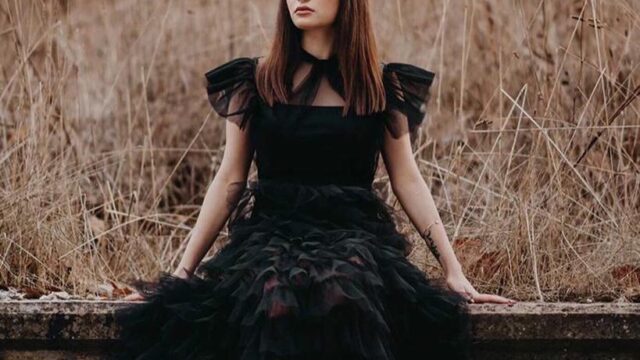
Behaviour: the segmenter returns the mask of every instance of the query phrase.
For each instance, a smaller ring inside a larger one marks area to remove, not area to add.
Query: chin
[[[298,19],[298,20],[294,22],[295,26],[302,30],[306,30],[325,27],[329,25],[319,21],[310,19]]]
[[[300,24],[296,24],[296,27],[301,30],[309,30],[318,29],[328,26],[323,24],[309,23],[298,23]]]
[[[296,23],[296,27],[300,29],[301,30],[308,30],[320,27],[316,24],[312,23],[300,22],[302,23]]]

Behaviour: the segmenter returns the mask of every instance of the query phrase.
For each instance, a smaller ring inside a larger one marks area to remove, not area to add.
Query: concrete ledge
[[[473,326],[475,359],[640,359],[640,303],[598,303],[586,304],[564,303],[517,303],[511,307],[492,304],[471,304]],[[112,312],[118,307],[131,304],[123,301],[94,301],[72,300],[53,301],[33,300],[0,301],[0,359],[108,359],[111,351],[117,349],[116,330]]]

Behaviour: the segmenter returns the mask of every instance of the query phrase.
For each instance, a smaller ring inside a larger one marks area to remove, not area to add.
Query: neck
[[[303,49],[314,56],[319,59],[327,59],[332,56],[333,33],[332,29],[328,28],[319,28],[317,29],[313,29],[305,30],[302,35],[301,45]]]

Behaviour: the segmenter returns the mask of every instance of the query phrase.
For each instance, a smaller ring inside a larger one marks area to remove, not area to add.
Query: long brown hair
[[[385,98],[382,78],[381,65],[377,57],[377,47],[371,22],[369,0],[341,0],[334,24],[334,39],[332,51],[336,53],[344,83],[345,103],[343,110],[344,116],[352,106],[358,115],[381,111],[385,105]],[[256,75],[256,85],[259,92],[271,107],[275,101],[286,103],[289,96],[287,85],[291,78],[300,58],[302,31],[295,26],[290,16],[286,0],[281,0],[278,12],[275,34],[269,53],[258,68]]]

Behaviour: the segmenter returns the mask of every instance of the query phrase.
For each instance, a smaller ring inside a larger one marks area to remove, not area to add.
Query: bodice
[[[382,122],[374,116],[359,116],[352,114],[341,117],[342,106],[314,106],[276,103],[274,107],[263,106],[253,120],[251,128],[251,138],[255,148],[255,157],[259,179],[267,178],[309,184],[324,184],[333,183],[347,185],[355,185],[370,188],[377,166],[382,135]]]
[[[344,99],[343,79],[336,53],[326,59],[319,59],[302,49],[294,58],[293,68],[298,69],[297,82],[291,81],[291,101],[284,103],[277,102],[270,106],[258,93],[255,81],[259,57],[242,57],[231,60],[205,73],[209,101],[218,114],[237,124],[243,130],[248,126],[258,172],[258,179],[271,179],[295,183],[356,185],[370,189],[376,170],[385,130],[396,139],[408,132],[414,134],[426,115],[426,104],[429,98],[429,89],[435,74],[418,66],[402,63],[381,63],[381,76],[385,92],[386,105],[383,111],[360,115],[351,110],[343,116],[343,105],[317,105],[331,103],[330,99]]]

